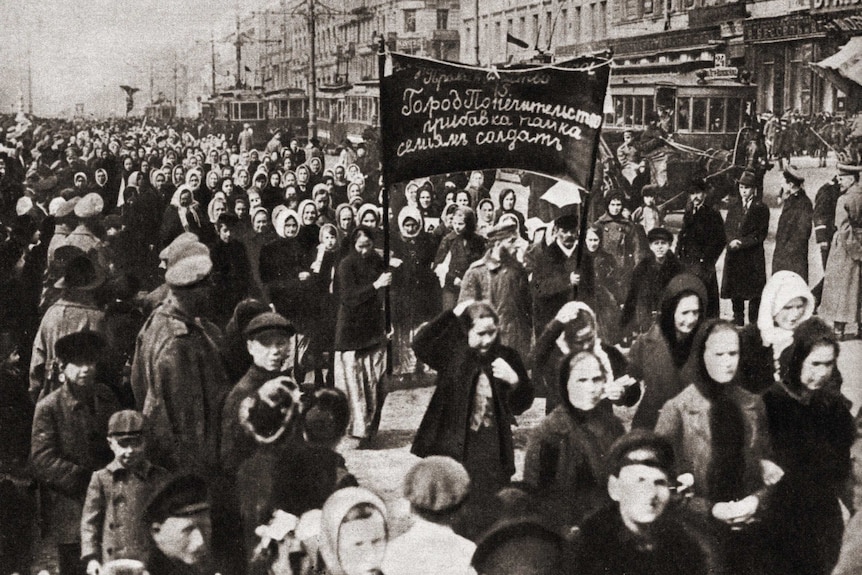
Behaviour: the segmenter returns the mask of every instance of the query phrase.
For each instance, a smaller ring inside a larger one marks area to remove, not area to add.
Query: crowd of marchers
[[[497,170],[455,173],[391,186],[384,203],[376,141],[355,145],[345,139],[335,157],[278,131],[261,150],[250,127],[228,137],[185,126],[35,121],[20,116],[7,128],[0,158],[0,398],[0,575],[30,572],[39,547],[53,546],[59,575],[513,574],[845,574],[862,570],[862,469],[853,468],[862,446],[837,365],[840,343],[860,327],[862,248],[862,162],[852,154],[839,154],[835,177],[809,201],[802,172],[790,165],[782,169],[781,206],[771,267],[764,256],[770,213],[762,200],[762,174],[743,172],[725,206],[709,205],[706,181],[692,180],[679,234],[666,229],[655,183],[628,190],[603,189],[583,201],[602,206],[592,218],[576,204],[539,223],[541,179],[525,173],[528,204]],[[406,532],[395,533],[386,503],[358,482],[342,455],[346,450],[374,450],[388,383],[396,378],[435,385],[410,451],[418,457],[400,486],[412,512]],[[522,479],[516,481],[514,424],[537,398],[544,398],[546,415],[528,434]],[[808,244],[814,232],[827,273],[822,285],[808,286]],[[732,300],[733,320],[719,319],[720,298]],[[715,265],[725,253],[720,283]]]

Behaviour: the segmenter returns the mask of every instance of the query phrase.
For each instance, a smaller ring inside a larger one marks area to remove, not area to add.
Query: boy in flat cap
[[[82,560],[87,567],[87,575],[98,575],[105,563],[119,559],[134,559],[147,563],[151,547],[148,528],[142,520],[143,513],[151,495],[168,477],[167,471],[150,463],[145,457],[144,418],[138,411],[124,410],[113,414],[108,423],[108,444],[115,457],[112,462],[92,475],[87,492],[81,522]]]
[[[254,451],[255,441],[242,427],[239,420],[239,405],[247,398],[255,394],[263,384],[281,376],[293,377],[294,346],[296,330],[286,318],[275,312],[265,312],[254,317],[248,324],[243,333],[246,340],[246,348],[252,359],[252,364],[245,374],[227,395],[222,413],[221,459],[223,469],[230,474],[235,473],[241,462]]]
[[[143,517],[154,545],[147,567],[149,575],[208,575],[213,573],[211,554],[212,523],[206,482],[200,476],[185,474],[171,480],[155,493],[148,503]]]
[[[45,488],[42,492],[51,512],[51,524],[54,528],[58,549],[59,571],[61,575],[81,575],[81,521],[83,504],[92,473],[106,465],[113,459],[106,440],[109,418],[121,408],[115,395],[108,387],[97,382],[96,369],[105,345],[101,337],[94,332],[77,332],[59,339],[54,347],[59,360],[61,386],[36,404],[31,443],[31,463],[35,475]]]
[[[389,543],[383,568],[386,575],[469,575],[475,573],[470,564],[476,545],[452,531],[452,524],[469,493],[470,479],[466,469],[454,459],[442,456],[430,456],[418,462],[407,474],[404,480],[404,496],[410,503],[414,521],[409,530]]]
[[[617,439],[607,458],[608,467],[607,490],[614,503],[597,512],[583,523],[574,544],[576,559],[571,572],[581,575],[692,575],[724,572],[715,563],[715,552],[711,550],[710,543],[690,521],[685,521],[673,507],[672,492],[674,461],[673,449],[669,442],[649,430],[635,430]]]
[[[621,326],[627,334],[634,331],[635,335],[648,332],[659,312],[662,292],[672,278],[683,271],[683,267],[671,249],[673,234],[665,228],[657,227],[648,232],[647,239],[651,253],[635,266],[620,321]]]

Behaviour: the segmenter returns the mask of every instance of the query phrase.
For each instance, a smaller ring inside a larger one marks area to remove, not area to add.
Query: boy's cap
[[[413,466],[407,474],[404,481],[404,495],[415,508],[432,512],[444,512],[454,509],[463,502],[470,490],[470,478],[463,465],[453,459],[443,456],[431,456],[422,460]]]
[[[673,234],[668,230],[664,228],[658,227],[650,230],[647,234],[647,238],[649,243],[662,240],[672,244],[673,240]]]
[[[136,436],[143,433],[144,423],[144,418],[140,412],[133,410],[123,410],[113,414],[109,420],[108,427],[108,437]]]
[[[206,482],[198,475],[186,474],[175,477],[161,486],[153,495],[148,502],[144,516],[145,523],[163,523],[168,517],[187,517],[195,515],[210,508],[208,500],[208,492]]]
[[[246,339],[252,339],[264,332],[271,331],[278,331],[290,336],[294,335],[296,331],[293,325],[283,315],[273,312],[265,312],[253,318],[248,324],[244,331],[244,335]]]
[[[176,251],[174,261],[169,261],[165,275],[165,282],[172,287],[188,287],[197,284],[209,276],[213,266],[207,246],[199,242],[192,242],[181,245]]]
[[[642,196],[646,196],[655,197],[659,192],[661,188],[657,185],[653,184],[649,184],[642,187],[641,194]]]
[[[608,471],[610,475],[618,476],[621,469],[630,465],[644,465],[662,470],[670,477],[673,477],[674,457],[673,448],[669,441],[649,430],[638,429],[630,432],[616,440],[611,447],[608,457]]]

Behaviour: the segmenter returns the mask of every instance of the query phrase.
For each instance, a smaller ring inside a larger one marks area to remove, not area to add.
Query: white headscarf
[[[783,270],[775,273],[767,282],[762,293],[757,324],[764,347],[773,347],[773,354],[775,361],[779,358],[782,351],[788,347],[793,341],[793,332],[777,326],[774,318],[780,312],[782,308],[795,298],[802,298],[805,302],[805,308],[803,314],[798,323],[804,321],[812,316],[815,308],[815,300],[807,284],[803,278],[794,272]]]
[[[594,331],[596,335],[593,347],[589,350],[594,354],[601,363],[607,375],[607,381],[614,381],[618,374],[614,373],[609,357],[602,347],[601,339],[598,336],[598,326],[596,314],[588,305],[580,301],[575,301],[566,303],[565,305],[577,310],[586,312],[591,318]],[[565,338],[565,332],[561,333],[556,342],[558,347],[564,355],[568,355],[572,351]]]

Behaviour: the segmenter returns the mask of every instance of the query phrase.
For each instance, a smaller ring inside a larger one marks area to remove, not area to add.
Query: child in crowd
[[[82,560],[86,565],[88,575],[97,575],[106,562],[120,559],[134,559],[146,563],[150,553],[149,529],[142,519],[149,498],[168,476],[166,470],[149,462],[145,456],[144,421],[142,414],[132,410],[125,410],[113,414],[108,423],[108,443],[115,457],[108,466],[92,474],[87,492],[81,522]]]
[[[648,233],[653,229],[663,226],[663,222],[664,214],[662,208],[656,205],[656,195],[659,189],[658,185],[648,184],[642,190],[643,204],[632,212],[632,221],[640,225],[644,228],[644,232]]]
[[[646,235],[651,253],[635,267],[621,318],[621,326],[625,328],[634,320],[636,333],[644,333],[649,330],[658,314],[660,307],[661,294],[672,278],[683,271],[682,265],[676,256],[670,249],[673,242],[673,234],[664,228],[654,228]]]

